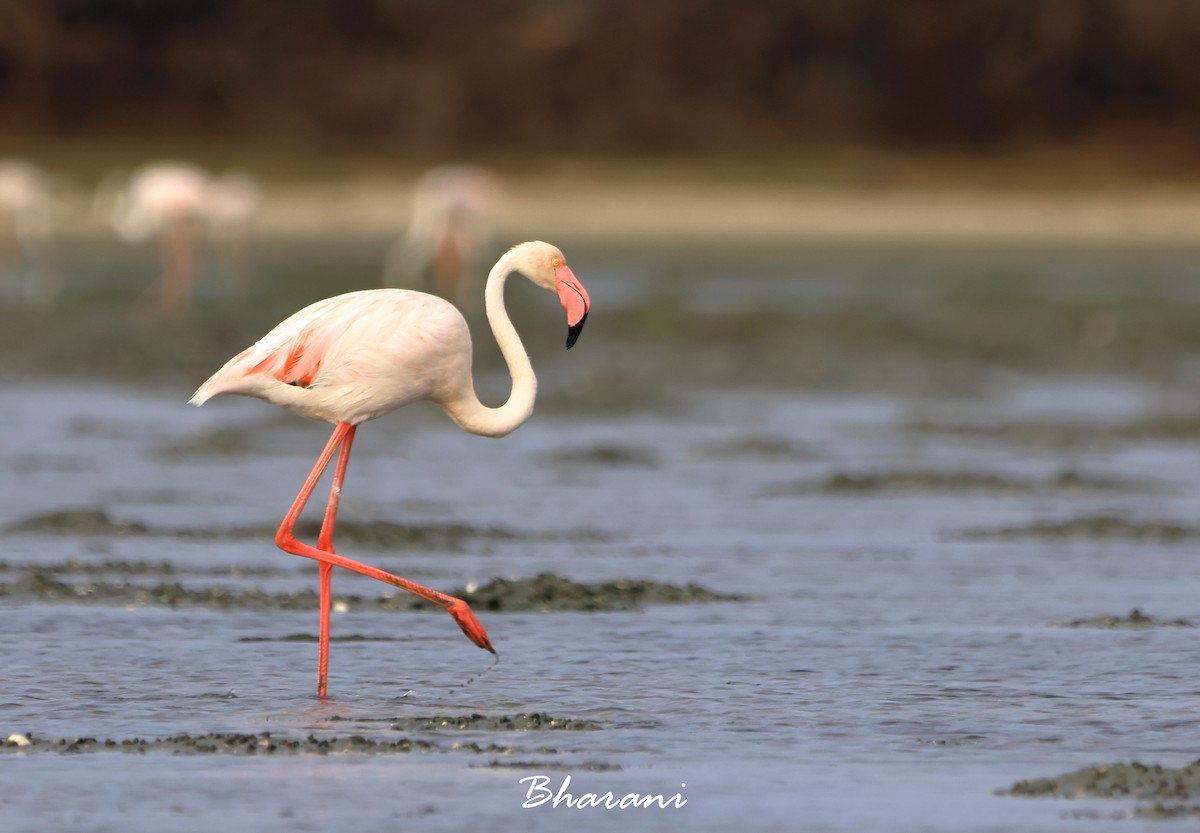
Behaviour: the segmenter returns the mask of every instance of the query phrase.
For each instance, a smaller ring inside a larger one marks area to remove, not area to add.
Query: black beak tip
[[[576,324],[569,327],[566,342],[566,349],[572,348],[577,341],[585,323],[587,318],[586,312],[584,315]]]

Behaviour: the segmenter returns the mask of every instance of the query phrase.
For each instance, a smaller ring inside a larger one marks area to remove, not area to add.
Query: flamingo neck
[[[517,270],[511,250],[498,261],[489,274],[485,290],[485,307],[488,320],[512,379],[512,388],[507,401],[496,409],[482,404],[475,393],[472,381],[459,399],[441,405],[447,413],[463,429],[474,434],[492,437],[502,437],[513,431],[528,419],[533,410],[536,397],[537,383],[531,362],[520,338],[507,313],[504,300],[504,288],[508,277]]]

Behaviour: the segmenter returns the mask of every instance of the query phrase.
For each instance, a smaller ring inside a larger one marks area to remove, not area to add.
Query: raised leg
[[[339,422],[275,535],[277,546],[289,553],[315,559],[319,562],[321,571],[321,641],[319,647],[318,696],[324,696],[327,666],[329,585],[332,566],[341,567],[389,584],[425,599],[445,609],[455,620],[469,639],[481,648],[495,653],[486,632],[465,602],[403,578],[333,553],[332,538],[337,506],[349,456],[349,450],[356,427],[347,423]],[[322,474],[338,448],[342,448],[317,548],[302,543],[294,536],[294,527]]]

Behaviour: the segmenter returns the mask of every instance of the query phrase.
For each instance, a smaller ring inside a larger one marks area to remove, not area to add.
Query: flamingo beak
[[[561,302],[567,313],[568,333],[565,348],[570,349],[577,341],[585,322],[590,309],[590,298],[586,290],[574,275],[570,268],[564,264],[555,269],[556,289]]]

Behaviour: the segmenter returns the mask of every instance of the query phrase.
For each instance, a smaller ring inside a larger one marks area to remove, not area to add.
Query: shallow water
[[[160,565],[104,580],[293,593],[316,587],[310,564],[275,551],[269,536],[323,443],[327,430],[247,400],[216,400],[198,411],[187,407],[188,386],[23,378],[7,386],[0,404],[0,524],[85,507],[146,526],[147,534],[5,533],[0,625],[4,638],[0,727],[46,743],[0,753],[0,816],[6,830],[341,829],[562,829],[899,830],[907,831],[1137,829],[1163,823],[1122,818],[1133,802],[1014,798],[995,794],[1022,779],[1120,759],[1179,765],[1197,757],[1200,641],[1191,627],[1064,627],[1073,620],[1143,610],[1157,620],[1200,620],[1196,607],[1200,450],[1194,436],[1130,435],[1119,428],[1190,411],[1195,397],[1158,379],[1062,371],[985,373],[979,390],[904,394],[903,380],[874,388],[675,385],[668,404],[645,403],[594,415],[571,409],[567,360],[545,372],[553,405],[503,442],[465,436],[429,408],[367,424],[357,439],[340,518],[467,526],[462,540],[389,552],[342,545],[339,551],[442,589],[551,571],[579,582],[645,578],[752,598],[611,612],[478,612],[500,653],[499,662],[470,645],[444,615],[353,607],[334,616],[329,699],[314,698],[315,644],[287,637],[315,634],[315,610],[236,608],[51,602],[15,584],[30,568],[80,564]],[[186,745],[143,752],[55,744],[90,737],[102,742],[264,731],[279,739],[423,740],[411,751],[210,755]],[[522,808],[531,775],[574,793],[682,795],[687,804],[671,809]],[[839,309],[867,301],[880,286],[857,261],[840,272],[825,274],[784,294],[792,303],[815,297]],[[702,275],[689,302],[707,309],[736,294],[741,305],[769,306],[787,274],[766,271],[746,293],[722,275]],[[432,726],[415,718],[536,715],[596,725],[594,729],[505,728],[502,720]],[[884,303],[903,309],[941,298],[916,265]],[[968,429],[1049,425],[1094,439],[1081,445],[1028,444],[1025,433]],[[1195,304],[1172,264],[1142,286],[1152,300]],[[1106,532],[1044,535],[1033,524],[1093,517],[1128,520]],[[1087,258],[1045,295],[1086,297]],[[334,592],[374,598],[384,586],[338,572]],[[870,488],[831,488],[840,477],[887,473]],[[576,351],[621,346],[597,326]],[[1138,534],[1151,521],[1178,526],[1178,537]],[[588,281],[601,319],[605,267]],[[637,308],[638,293],[615,277],[624,306]],[[83,585],[99,576],[67,572],[62,579]],[[593,352],[580,361],[590,374],[604,359]],[[1111,301],[1114,281],[1104,279],[1096,292]]]

